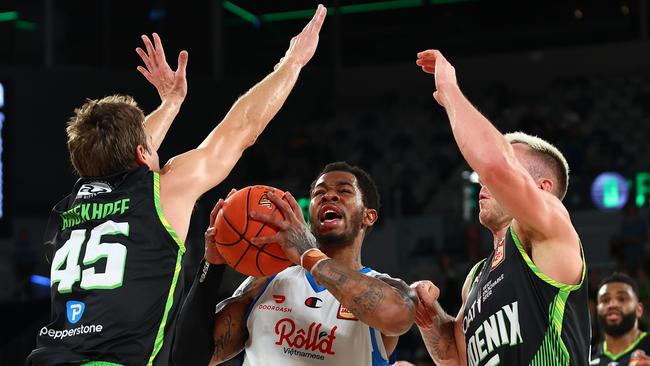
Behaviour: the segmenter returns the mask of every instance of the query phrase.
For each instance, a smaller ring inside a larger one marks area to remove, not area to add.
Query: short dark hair
[[[624,283],[630,286],[637,298],[637,300],[640,300],[640,295],[639,288],[635,280],[627,274],[618,272],[615,272],[610,275],[601,281],[598,287],[598,291],[603,286],[609,283],[613,283],[615,282],[620,283]]]
[[[321,171],[316,178],[311,184],[310,191],[314,189],[317,179],[328,172],[337,171],[341,171],[351,173],[356,177],[360,190],[361,190],[363,203],[366,208],[370,208],[379,211],[381,203],[378,189],[374,181],[368,173],[358,166],[353,166],[348,163],[343,161],[328,163]]]

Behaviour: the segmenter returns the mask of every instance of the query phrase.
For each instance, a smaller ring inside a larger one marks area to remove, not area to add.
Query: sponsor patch
[[[352,320],[355,321],[359,319],[349,310],[341,305],[339,305],[337,316],[338,319]]]
[[[283,295],[273,295],[273,299],[274,299],[276,303],[280,304],[284,302],[286,299],[287,298]]]
[[[492,261],[491,268],[490,270],[494,270],[497,267],[504,261],[506,253],[505,252],[505,242],[503,239],[499,244],[495,250],[495,253]]]

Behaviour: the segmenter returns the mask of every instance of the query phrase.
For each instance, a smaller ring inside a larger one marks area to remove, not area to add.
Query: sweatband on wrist
[[[324,259],[328,259],[329,257],[323,253],[323,252],[316,248],[311,248],[302,254],[301,259],[301,266],[307,270],[311,272],[312,268],[319,262]]]

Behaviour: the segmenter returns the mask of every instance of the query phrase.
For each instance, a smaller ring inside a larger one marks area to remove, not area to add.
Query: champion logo
[[[309,297],[304,302],[307,307],[314,308],[321,308],[321,305],[319,305],[323,302],[320,298],[314,297]]]
[[[287,298],[283,295],[273,295],[273,299],[274,299],[276,303],[280,304],[284,302],[286,299]]]

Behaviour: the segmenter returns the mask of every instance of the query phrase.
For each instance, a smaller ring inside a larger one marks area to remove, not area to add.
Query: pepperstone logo
[[[82,325],[69,329],[58,330],[50,329],[46,327],[41,328],[38,336],[46,336],[55,339],[62,339],[70,337],[89,334],[94,333],[101,333],[103,329],[103,325],[83,325]]]
[[[67,317],[68,321],[72,324],[76,324],[82,317],[85,309],[85,303],[78,301],[67,301],[66,304],[67,313]]]

